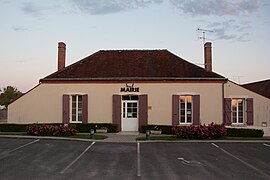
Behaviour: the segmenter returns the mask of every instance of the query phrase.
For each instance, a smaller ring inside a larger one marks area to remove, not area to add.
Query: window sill
[[[247,127],[247,125],[245,124],[231,124],[230,127]]]

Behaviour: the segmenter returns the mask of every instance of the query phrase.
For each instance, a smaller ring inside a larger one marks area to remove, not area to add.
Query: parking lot
[[[176,179],[270,179],[270,143],[260,142],[253,143],[249,142],[226,142],[206,142],[202,143],[178,142],[148,142],[126,143],[110,143],[98,142],[33,139],[0,138],[0,179],[8,180],[19,179],[23,180],[34,179],[90,179]]]

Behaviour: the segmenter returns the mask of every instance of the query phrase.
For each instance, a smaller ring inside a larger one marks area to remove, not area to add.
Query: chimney
[[[209,72],[212,72],[212,49],[211,42],[206,42],[204,45],[204,57],[205,63],[204,61],[205,66],[205,70]]]
[[[65,68],[65,64],[66,50],[66,44],[63,42],[59,42],[58,45],[58,71],[64,68]]]

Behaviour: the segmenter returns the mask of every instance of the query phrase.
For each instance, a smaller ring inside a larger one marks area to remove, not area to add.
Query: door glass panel
[[[137,106],[137,102],[127,102],[127,118],[137,118],[137,109],[138,111]]]

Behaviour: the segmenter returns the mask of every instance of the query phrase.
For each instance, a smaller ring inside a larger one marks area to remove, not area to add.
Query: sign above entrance
[[[134,84],[130,85],[126,84],[126,87],[122,87],[120,90],[120,92],[139,92],[139,87],[134,87]]]

